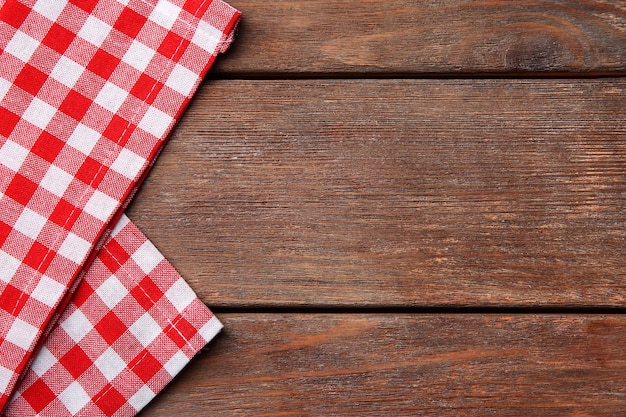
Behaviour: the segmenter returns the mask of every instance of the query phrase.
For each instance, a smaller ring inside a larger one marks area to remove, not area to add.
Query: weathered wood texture
[[[626,301],[626,128],[626,80],[379,80],[217,81],[207,84],[197,96],[128,213],[182,273],[205,302],[217,307],[299,305],[439,306],[443,305],[520,306],[623,306]]]
[[[210,77],[232,79],[205,82],[128,213],[210,306],[247,313],[221,315],[226,330],[141,416],[511,416],[616,417],[626,411],[626,315],[511,315],[508,307],[623,307],[626,303],[626,78],[581,79],[593,75],[626,76],[626,1],[516,1],[230,0],[244,15],[239,36],[229,53],[219,59]],[[501,314],[417,315],[387,314],[411,306],[494,306]],[[366,307],[377,314],[296,314],[298,305],[338,312],[337,307]],[[513,79],[514,76],[567,74],[571,79]],[[259,307],[276,314],[254,314]]]
[[[243,12],[243,20],[239,37],[228,55],[217,62],[213,75],[244,75],[340,73],[407,73],[514,73],[537,72],[585,73],[626,72],[626,0],[585,1],[482,1],[436,0],[421,1],[335,0],[316,1],[304,0],[232,0],[232,4]]]
[[[492,316],[456,315],[415,316],[407,315],[247,315],[224,315],[226,332],[149,406],[142,416],[351,416],[549,416],[623,416],[626,400],[626,318],[622,316],[571,316],[501,315]]]

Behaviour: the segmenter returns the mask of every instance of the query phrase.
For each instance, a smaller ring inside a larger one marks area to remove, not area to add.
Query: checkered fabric
[[[77,286],[79,275],[88,268],[110,228],[144,176],[216,55],[229,46],[239,13],[220,0],[0,0],[0,410],[4,406],[46,329],[61,312],[69,298],[69,292]],[[149,350],[150,354],[135,368],[140,369],[144,360],[159,359]],[[146,316],[147,324],[158,322],[153,316]],[[101,394],[125,393],[116,388]],[[76,390],[67,392],[67,396],[78,395]],[[134,259],[141,268],[141,260],[134,255]],[[157,388],[144,381],[150,390]]]
[[[153,246],[126,217],[122,218],[79,285],[71,301],[30,367],[5,411],[5,417],[28,416],[32,415],[58,417],[71,416],[133,416],[155,396],[220,329],[221,325],[173,268]]]

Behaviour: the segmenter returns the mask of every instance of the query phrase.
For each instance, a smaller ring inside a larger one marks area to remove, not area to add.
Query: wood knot
[[[505,68],[511,71],[542,71],[560,69],[573,66],[575,58],[571,52],[564,45],[561,39],[543,34],[527,33],[517,37],[506,49],[504,58]]]
[[[474,44],[472,54],[476,62],[482,66],[498,68],[504,64],[504,69],[511,72],[528,71],[563,71],[584,66],[585,58],[585,49],[577,37],[559,27],[533,22],[518,22],[503,26],[485,35],[480,45]]]

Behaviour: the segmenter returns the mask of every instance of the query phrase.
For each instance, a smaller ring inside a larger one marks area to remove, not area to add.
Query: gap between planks
[[[539,314],[544,315],[621,315],[626,314],[626,307],[578,306],[484,306],[479,305],[462,307],[452,306],[426,306],[422,307],[408,306],[343,306],[265,306],[261,305],[255,306],[224,306],[214,307],[207,305],[216,315],[244,314],[315,315],[321,314],[358,315],[366,314],[373,315],[413,315],[417,316],[442,314],[447,315],[535,315]]]
[[[589,72],[585,73],[575,72],[527,72],[511,73],[507,72],[465,73],[394,72],[369,73],[349,72],[291,72],[283,73],[261,72],[257,73],[253,72],[245,73],[246,72],[210,73],[205,77],[204,84],[219,80],[240,81],[262,81],[335,80],[485,80],[489,79],[500,80],[560,80],[620,78],[626,77],[626,71],[614,71],[610,72]]]

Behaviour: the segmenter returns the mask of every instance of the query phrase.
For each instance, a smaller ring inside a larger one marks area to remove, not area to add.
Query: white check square
[[[52,21],[55,21],[59,16],[63,10],[66,4],[66,1],[50,0],[38,0],[36,4],[33,6],[33,10],[34,10],[47,18]]]
[[[170,116],[157,108],[150,106],[146,112],[138,125],[142,129],[158,138],[162,138],[170,125],[174,119]]]
[[[105,39],[106,39],[112,28],[111,26],[91,15],[87,19],[77,35],[86,40],[96,46],[101,46]]]
[[[26,322],[18,318],[16,318],[11,327],[5,338],[8,341],[16,345],[25,350],[29,350],[37,337],[39,331],[37,327],[33,326]]]
[[[55,306],[65,292],[66,286],[44,275],[41,278],[39,282],[31,295],[34,298],[40,301],[50,307]]]
[[[172,376],[177,375],[184,367],[189,362],[189,358],[180,351],[177,351],[164,366],[164,369]]]
[[[20,216],[15,223],[14,228],[34,240],[35,240],[46,223],[48,219],[25,206]]]
[[[152,59],[155,53],[155,51],[147,46],[135,40],[134,40],[123,57],[122,60],[133,67],[140,71],[144,71]]]
[[[200,21],[198,24],[198,27],[192,39],[192,42],[210,53],[214,53],[222,37],[222,32],[204,21]]]
[[[43,375],[58,361],[47,348],[46,345],[42,346],[37,355],[30,368],[36,374],[41,377]]]
[[[85,155],[89,155],[100,138],[101,134],[85,125],[79,123],[74,130],[68,139],[67,144],[80,151]]]
[[[5,47],[4,51],[10,53],[24,62],[28,62],[37,48],[39,44],[37,40],[18,30],[11,39]]]
[[[115,225],[111,232],[110,237],[113,238],[130,222],[130,219],[124,214],[122,214],[120,218],[116,224]]]
[[[10,140],[7,140],[0,148],[0,163],[4,165],[15,172],[18,172],[24,161],[30,152],[29,150]]]
[[[95,102],[108,110],[113,113],[116,113],[124,102],[128,94],[126,91],[110,82],[106,82],[94,100]]]
[[[142,409],[154,398],[156,394],[147,386],[143,385],[127,402],[137,411]]]
[[[152,21],[167,29],[170,30],[178,17],[182,9],[166,0],[160,0],[154,8],[149,18]]]
[[[149,313],[144,313],[136,322],[131,325],[129,329],[130,331],[144,347],[147,347],[162,331],[161,327],[158,324],[151,316]]]
[[[104,376],[110,382],[126,368],[126,362],[117,354],[113,348],[110,347],[98,357],[94,363]]]
[[[12,83],[5,79],[0,77],[0,101],[1,101],[9,90],[12,85]]]
[[[195,73],[190,70],[179,64],[176,64],[165,84],[171,88],[185,96],[189,96],[199,77]]]
[[[58,397],[65,407],[70,411],[71,415],[76,415],[84,406],[88,404],[91,399],[89,395],[85,391],[80,384],[75,380],[71,385],[66,388]]]
[[[79,64],[64,56],[62,56],[58,61],[54,67],[50,74],[51,77],[66,86],[72,88],[85,70],[85,68]]]
[[[196,297],[195,293],[183,279],[178,279],[170,288],[165,294],[168,299],[176,308],[180,312],[184,311],[191,303]]]
[[[211,340],[220,332],[223,327],[222,323],[214,316],[197,332],[207,341],[207,342]]]
[[[93,328],[93,326],[86,316],[79,310],[75,310],[72,314],[60,323],[60,327],[64,329],[64,330],[70,337],[73,340],[77,343],[85,337]]]
[[[118,156],[111,166],[111,169],[121,174],[130,179],[134,179],[140,171],[146,162],[144,158],[125,148],[123,148]]]
[[[9,369],[5,368],[2,366],[0,366],[0,392],[5,392],[7,387],[11,381],[14,375],[14,372]]]
[[[145,241],[131,256],[131,257],[144,273],[149,274],[164,258],[163,256],[150,241]]]
[[[43,101],[38,98],[33,98],[32,102],[23,114],[23,118],[34,125],[42,129],[46,129],[45,128],[58,110],[54,107]]]
[[[104,222],[109,219],[109,218],[117,207],[118,201],[112,198],[98,190],[96,190],[88,201],[84,208],[84,211]]]
[[[10,282],[16,272],[21,264],[21,262],[17,259],[5,252],[0,249],[0,280],[6,283]]]
[[[74,177],[61,169],[53,165],[51,165],[48,169],[40,184],[41,187],[49,191],[58,197],[62,197]]]
[[[96,289],[96,292],[109,309],[113,309],[128,293],[128,291],[124,285],[112,274],[109,278]]]
[[[91,244],[87,241],[76,235],[72,233],[68,233],[61,246],[58,251],[59,254],[79,265],[82,263],[91,248]]]

